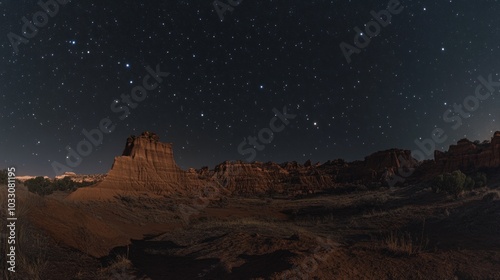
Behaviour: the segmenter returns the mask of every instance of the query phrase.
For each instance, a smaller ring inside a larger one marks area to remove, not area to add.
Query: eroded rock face
[[[172,143],[160,143],[157,135],[147,132],[137,137],[132,136],[128,138],[123,154],[115,159],[112,167],[105,179],[95,187],[97,188],[108,189],[114,189],[128,191],[148,191],[163,194],[181,193],[198,188],[204,183],[198,179],[198,174],[191,172],[187,172],[179,168],[173,158]]]
[[[223,188],[234,194],[243,195],[249,195],[253,194],[264,193],[274,188],[279,188],[282,184],[283,179],[289,176],[287,172],[277,165],[268,165],[258,162],[251,163],[240,161],[226,161],[216,166],[211,172],[211,178],[218,186]]]
[[[255,162],[250,163],[241,161],[225,162],[218,165],[212,170],[202,169],[197,172],[209,177],[220,186],[237,195],[249,195],[269,193],[281,193],[286,194],[309,193],[334,187],[338,184],[347,183],[358,183],[385,182],[388,176],[403,166],[404,161],[406,167],[415,168],[418,164],[416,160],[412,158],[410,151],[394,149],[375,153],[365,158],[365,160],[348,163],[341,159],[327,162],[323,164],[312,164],[310,159],[303,164],[293,161],[280,164],[269,162],[265,163]]]
[[[398,169],[403,167],[403,165],[414,168],[419,164],[411,155],[411,150],[390,149],[392,150],[388,150],[374,153],[373,154],[365,158],[364,165],[367,168],[375,171],[378,173],[382,172],[388,168],[394,168]]]
[[[435,152],[435,161],[420,163],[413,159],[409,150],[394,149],[373,153],[361,161],[347,162],[342,159],[313,164],[309,159],[303,165],[294,161],[280,164],[270,162],[264,163],[260,162],[226,161],[211,169],[204,167],[198,170],[192,169],[185,171],[179,168],[175,163],[172,150],[172,144],[160,142],[156,134],[147,132],[137,137],[132,136],[128,138],[122,156],[116,157],[113,165],[105,179],[92,188],[107,192],[111,190],[151,192],[164,195],[179,194],[197,194],[205,187],[220,188],[225,194],[242,195],[309,193],[334,187],[339,184],[352,183],[364,184],[377,183],[385,184],[388,179],[404,170],[413,169],[415,178],[422,179],[436,174],[460,169],[465,172],[487,167],[500,167],[500,132],[496,132],[491,142],[473,143],[465,139],[450,147],[448,152]],[[78,197],[79,192],[91,192],[88,190],[77,190],[71,197]]]
[[[328,161],[319,167],[321,169],[332,175],[333,181],[337,183],[357,183],[361,184],[378,183],[385,184],[389,177],[397,173],[399,168],[409,168],[413,169],[417,167],[418,163],[411,155],[411,151],[408,150],[392,149],[391,150],[381,151],[371,154],[361,161],[347,162],[343,160]]]
[[[172,144],[160,142],[158,135],[147,132],[137,137],[132,136],[127,139],[122,156],[116,157],[112,167],[104,180],[92,188],[100,190],[104,193],[113,193],[117,191],[136,192],[134,191],[151,192],[164,195],[179,194],[195,194],[205,187],[218,188],[228,194],[238,195],[283,194],[291,195],[309,193],[334,187],[336,184],[350,182],[365,183],[383,180],[383,173],[400,167],[402,159],[414,162],[409,151],[397,150],[391,150],[375,153],[365,158],[365,160],[348,163],[342,160],[329,161],[323,164],[313,163],[309,160],[302,164],[295,162],[287,162],[280,164],[269,162],[265,163],[259,162],[227,161],[217,165],[213,170],[206,167],[196,170],[192,169],[185,171],[179,168],[175,163],[172,150]],[[91,189],[77,191],[70,197],[94,197]],[[115,194],[107,194],[108,197]]]
[[[439,151],[435,151],[434,155],[435,159],[434,168],[437,173],[451,172],[455,170],[461,170],[464,172],[473,172],[483,168],[495,168],[500,166],[500,131],[496,131],[490,142],[486,141],[482,143],[476,142],[472,142],[466,139],[458,141],[457,145],[451,145],[448,151],[444,152]]]
[[[320,170],[317,166],[308,164],[306,161],[306,166],[293,162],[288,162],[280,165],[276,163],[270,162],[265,163],[259,162],[254,162],[250,163],[241,161],[237,161],[231,162],[227,161],[216,166],[212,172],[212,180],[218,183],[218,185],[237,195],[249,195],[269,193],[283,193],[287,194],[299,191],[303,192],[314,191],[334,186],[331,175]]]

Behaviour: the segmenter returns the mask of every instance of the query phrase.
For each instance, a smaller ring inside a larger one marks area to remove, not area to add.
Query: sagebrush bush
[[[65,177],[61,179],[56,179],[52,181],[49,179],[42,177],[35,177],[37,178],[26,180],[24,184],[30,192],[36,193],[40,195],[48,195],[56,191],[73,191],[78,188],[88,186],[93,184],[93,182],[77,182],[73,181],[70,177]]]
[[[475,188],[480,188],[486,186],[488,179],[487,181],[487,177],[485,173],[476,173],[473,177],[473,179],[475,183]]]
[[[479,188],[485,186],[487,182],[487,178],[486,174],[482,173],[477,173],[472,176],[468,176],[463,173],[459,170],[449,173],[442,174],[434,178],[431,183],[431,187],[434,192],[444,191],[444,192],[458,196],[459,195],[466,190],[471,190],[475,188]]]
[[[24,184],[28,189],[31,192],[36,193],[43,196],[43,195],[47,195],[52,193],[53,191],[52,184],[50,180],[46,178],[40,176],[33,179],[25,180]]]

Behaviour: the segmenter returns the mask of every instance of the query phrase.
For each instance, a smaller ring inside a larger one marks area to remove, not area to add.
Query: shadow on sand
[[[177,279],[252,279],[261,277],[266,278],[277,272],[283,271],[294,267],[289,261],[295,254],[286,250],[279,250],[271,253],[260,255],[250,255],[242,254],[238,256],[239,259],[244,260],[244,264],[237,267],[233,267],[231,271],[227,271],[222,264],[220,259],[216,258],[205,258],[197,256],[193,254],[183,255],[176,255],[176,251],[185,248],[170,241],[161,241],[133,240],[131,245],[122,247],[117,247],[112,250],[109,256],[102,259],[103,265],[109,265],[112,260],[118,255],[127,255],[128,249],[128,257],[137,271],[137,277],[146,276],[153,280]]]

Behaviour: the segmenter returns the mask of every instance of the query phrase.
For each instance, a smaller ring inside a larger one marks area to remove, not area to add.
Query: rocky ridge
[[[500,131],[496,131],[490,141],[485,141],[481,143],[478,141],[473,142],[467,139],[462,139],[458,141],[457,145],[451,145],[448,151],[444,152],[439,151],[435,151],[434,155],[435,159],[434,163],[435,169],[442,173],[447,172],[451,172],[459,169],[465,172],[471,172],[483,168],[495,168],[500,166]]]
[[[465,172],[471,172],[483,168],[495,168],[500,166],[500,132],[496,132],[491,142],[475,143],[465,139],[450,147],[449,151],[443,152],[436,151],[434,161],[418,162],[412,157],[410,150],[393,149],[373,153],[360,161],[348,162],[340,159],[314,164],[308,161],[303,164],[293,161],[280,164],[269,162],[265,163],[261,162],[227,161],[220,164],[211,169],[207,167],[185,171],[178,167],[173,158],[172,143],[161,143],[157,134],[146,132],[138,136],[128,137],[122,156],[116,157],[113,166],[104,180],[93,187],[101,190],[142,191],[166,195],[199,192],[203,187],[210,186],[223,189],[228,193],[236,195],[279,194],[303,194],[331,188],[341,184],[373,184],[382,185],[402,167],[416,169],[414,177],[422,175],[422,170],[427,170],[426,173],[438,174],[459,169]],[[78,190],[77,193],[89,190]]]

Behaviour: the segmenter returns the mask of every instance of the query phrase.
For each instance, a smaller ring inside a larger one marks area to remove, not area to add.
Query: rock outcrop
[[[473,172],[479,170],[479,169],[500,167],[500,131],[497,131],[491,139],[491,141],[484,141],[483,143],[477,142],[472,142],[467,139],[463,139],[458,141],[457,145],[451,145],[448,151],[444,152],[439,151],[435,151],[434,155],[435,159],[434,168],[439,173],[451,172],[455,170],[460,170],[464,172]]]
[[[184,194],[189,191],[193,191],[203,185],[204,182],[198,179],[198,174],[184,171],[178,167],[174,160],[171,143],[163,143],[159,142],[159,138],[155,133],[144,132],[138,137],[132,136],[128,138],[122,156],[116,157],[112,167],[103,181],[90,188],[82,188],[70,195],[70,198],[76,198],[81,195],[88,196],[81,193],[85,192],[89,192],[89,189],[96,189],[109,195],[102,195],[107,198],[117,192],[110,192],[109,190],[132,192],[151,192],[159,195]]]
[[[391,149],[390,150],[380,151],[367,156],[363,161],[355,161],[351,163],[344,163],[337,172],[336,181],[346,183],[359,183],[363,184],[372,183],[380,183],[384,184],[386,182],[387,178],[397,173],[397,170],[401,168],[409,168],[416,169],[419,163],[411,156],[411,150]]]
[[[137,137],[133,136],[128,138],[122,156],[116,157],[113,166],[103,181],[93,187],[80,189],[69,196],[75,198],[85,193],[95,193],[96,189],[113,197],[118,191],[135,192],[148,192],[163,195],[200,193],[203,187],[219,188],[226,194],[242,195],[279,194],[291,195],[299,193],[304,194],[335,187],[336,185],[349,183],[362,184],[386,184],[387,180],[403,169],[407,172],[410,168],[413,172],[412,181],[426,179],[441,173],[454,171],[459,169],[465,172],[471,172],[483,168],[493,168],[500,167],[500,132],[496,132],[490,142],[471,142],[466,139],[460,140],[457,145],[452,145],[447,153],[436,151],[434,161],[430,160],[420,163],[413,159],[409,150],[393,149],[373,153],[360,161],[348,162],[341,159],[314,164],[309,160],[302,164],[293,161],[280,164],[270,162],[264,163],[260,162],[226,161],[211,169],[204,167],[198,170],[192,169],[185,171],[179,168],[175,163],[172,150],[172,144],[159,142],[159,137],[153,133],[146,132]]]
[[[241,161],[231,162],[227,161],[218,165],[212,171],[205,168],[197,171],[199,175],[203,174],[222,187],[237,195],[251,195],[269,193],[294,194],[301,194],[310,193],[334,187],[339,184],[348,183],[355,183],[366,184],[375,182],[383,184],[388,176],[395,173],[398,168],[402,167],[403,160],[407,167],[414,168],[418,165],[417,161],[411,157],[411,152],[407,150],[392,149],[375,153],[367,157],[362,161],[348,163],[343,160],[328,161],[323,164],[312,164],[310,159],[303,164],[293,161],[280,164],[269,162],[265,163],[255,162],[250,163]]]
[[[181,193],[186,190],[199,187],[202,183],[195,174],[187,172],[178,167],[173,157],[172,144],[159,142],[159,137],[155,134],[146,132],[137,137],[132,136],[128,138],[123,154],[119,157],[116,157],[113,166],[105,179],[98,187],[105,188],[128,190],[146,190],[161,193]]]
[[[55,177],[55,179],[62,180],[60,179],[69,178],[71,181],[76,182],[94,182],[96,183],[101,181],[107,176],[104,174],[99,174],[87,175],[77,174],[73,172],[66,172],[63,174]]]
[[[295,192],[311,192],[334,186],[331,175],[320,170],[317,166],[308,164],[302,165],[295,162],[288,162],[280,165],[276,163],[270,162],[265,163],[259,162],[253,162],[251,163],[240,161],[231,162],[227,161],[216,166],[213,170],[209,172],[211,180],[219,186],[224,188],[237,195],[247,195],[281,193],[289,194]]]

